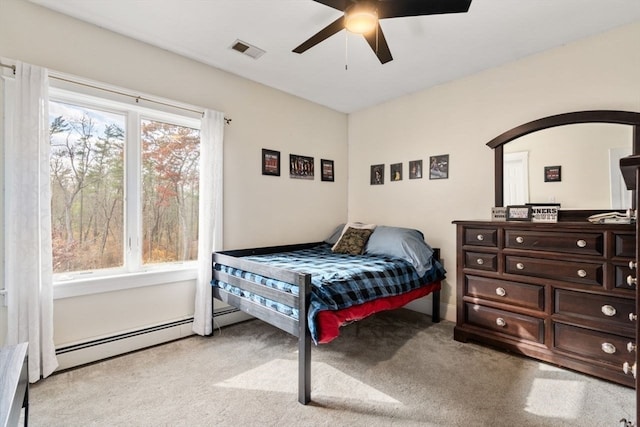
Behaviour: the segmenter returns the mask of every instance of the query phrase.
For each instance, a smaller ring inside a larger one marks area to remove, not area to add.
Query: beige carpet
[[[259,321],[251,321],[224,328],[212,338],[192,337],[55,375],[31,387],[30,426],[37,426],[581,426],[619,426],[621,418],[633,419],[635,412],[634,390],[545,364],[473,344],[453,342],[453,323],[432,324],[429,317],[405,309],[389,313],[383,313],[343,329],[342,336],[335,341],[312,349],[312,403],[306,407],[297,402],[297,358],[295,338]]]

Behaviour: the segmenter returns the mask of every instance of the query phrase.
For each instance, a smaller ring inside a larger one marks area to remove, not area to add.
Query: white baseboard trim
[[[192,335],[193,317],[108,336],[67,345],[56,349],[56,354],[59,365],[57,371],[73,368],[145,348],[172,341]],[[214,319],[214,329],[253,318],[235,309],[228,307],[216,312]]]

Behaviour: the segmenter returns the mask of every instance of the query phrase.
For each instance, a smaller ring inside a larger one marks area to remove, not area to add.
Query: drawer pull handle
[[[501,327],[505,327],[506,325],[506,321],[502,318],[500,317],[496,319],[496,324]]]
[[[637,263],[636,262],[632,260],[631,262],[630,260],[628,265],[630,270],[631,269],[632,270],[636,268],[637,267]]]
[[[637,285],[637,278],[635,278],[630,275],[628,275],[626,279],[627,285],[631,287]]]
[[[614,345],[610,343],[606,342],[601,344],[601,348],[604,353],[610,354],[614,354],[616,351],[616,349]]]
[[[636,344],[632,342],[628,342],[627,345],[627,349],[629,353],[633,352],[637,350],[637,346]]]
[[[482,258],[478,258],[476,261],[476,262],[478,265],[482,265],[484,264],[484,260]]]
[[[636,376],[636,363],[635,363],[632,365],[629,364],[629,362],[624,362],[623,367],[623,372],[626,374],[632,374],[635,379]]]
[[[497,295],[503,297],[506,295],[506,290],[504,288],[500,287],[498,287],[495,292],[496,292]]]
[[[524,270],[525,267],[523,263],[517,263],[516,266],[517,269],[520,270]]]
[[[629,313],[629,320],[633,322],[637,321],[637,314],[633,313]]]
[[[484,239],[484,235],[482,234],[478,234],[477,236],[477,240],[479,241],[483,241]]]
[[[587,246],[587,242],[585,240],[581,239],[576,242],[576,243],[578,247],[583,248]]]
[[[602,313],[606,316],[611,317],[616,315],[617,311],[613,306],[609,305],[603,305],[601,308]]]
[[[517,243],[522,244],[524,242],[524,238],[521,236],[517,236],[515,240],[516,240]]]
[[[582,278],[583,278],[587,276],[587,272],[583,269],[581,269],[577,271],[578,276]]]

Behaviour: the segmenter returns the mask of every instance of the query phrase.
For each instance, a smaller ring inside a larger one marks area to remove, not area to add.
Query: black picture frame
[[[506,221],[531,221],[532,213],[532,207],[529,205],[511,205],[507,206],[506,213]]]
[[[422,167],[423,162],[424,161],[420,160],[409,161],[409,179],[421,179],[423,178]]]
[[[384,183],[384,173],[385,165],[383,164],[378,164],[376,165],[371,165],[370,178],[370,185],[383,185]]]
[[[403,178],[403,164],[401,163],[390,164],[390,181],[392,182],[397,181],[401,181]]]
[[[290,178],[312,180],[314,179],[314,158],[312,157],[292,154],[290,154]]]
[[[429,163],[429,179],[448,179],[449,175],[449,154],[442,155],[430,156]]]
[[[330,182],[334,182],[335,177],[334,176],[334,161],[326,159],[321,159],[321,181]]]
[[[562,166],[559,165],[555,166],[545,166],[544,169],[544,182],[561,182],[561,167]]]
[[[273,176],[280,176],[280,152],[275,150],[266,149],[262,149],[262,175]]]

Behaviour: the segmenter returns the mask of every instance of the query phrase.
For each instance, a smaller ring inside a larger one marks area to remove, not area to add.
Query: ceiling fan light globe
[[[378,23],[378,19],[376,11],[364,8],[353,8],[345,13],[345,28],[352,33],[361,34],[365,34],[374,31]]]

